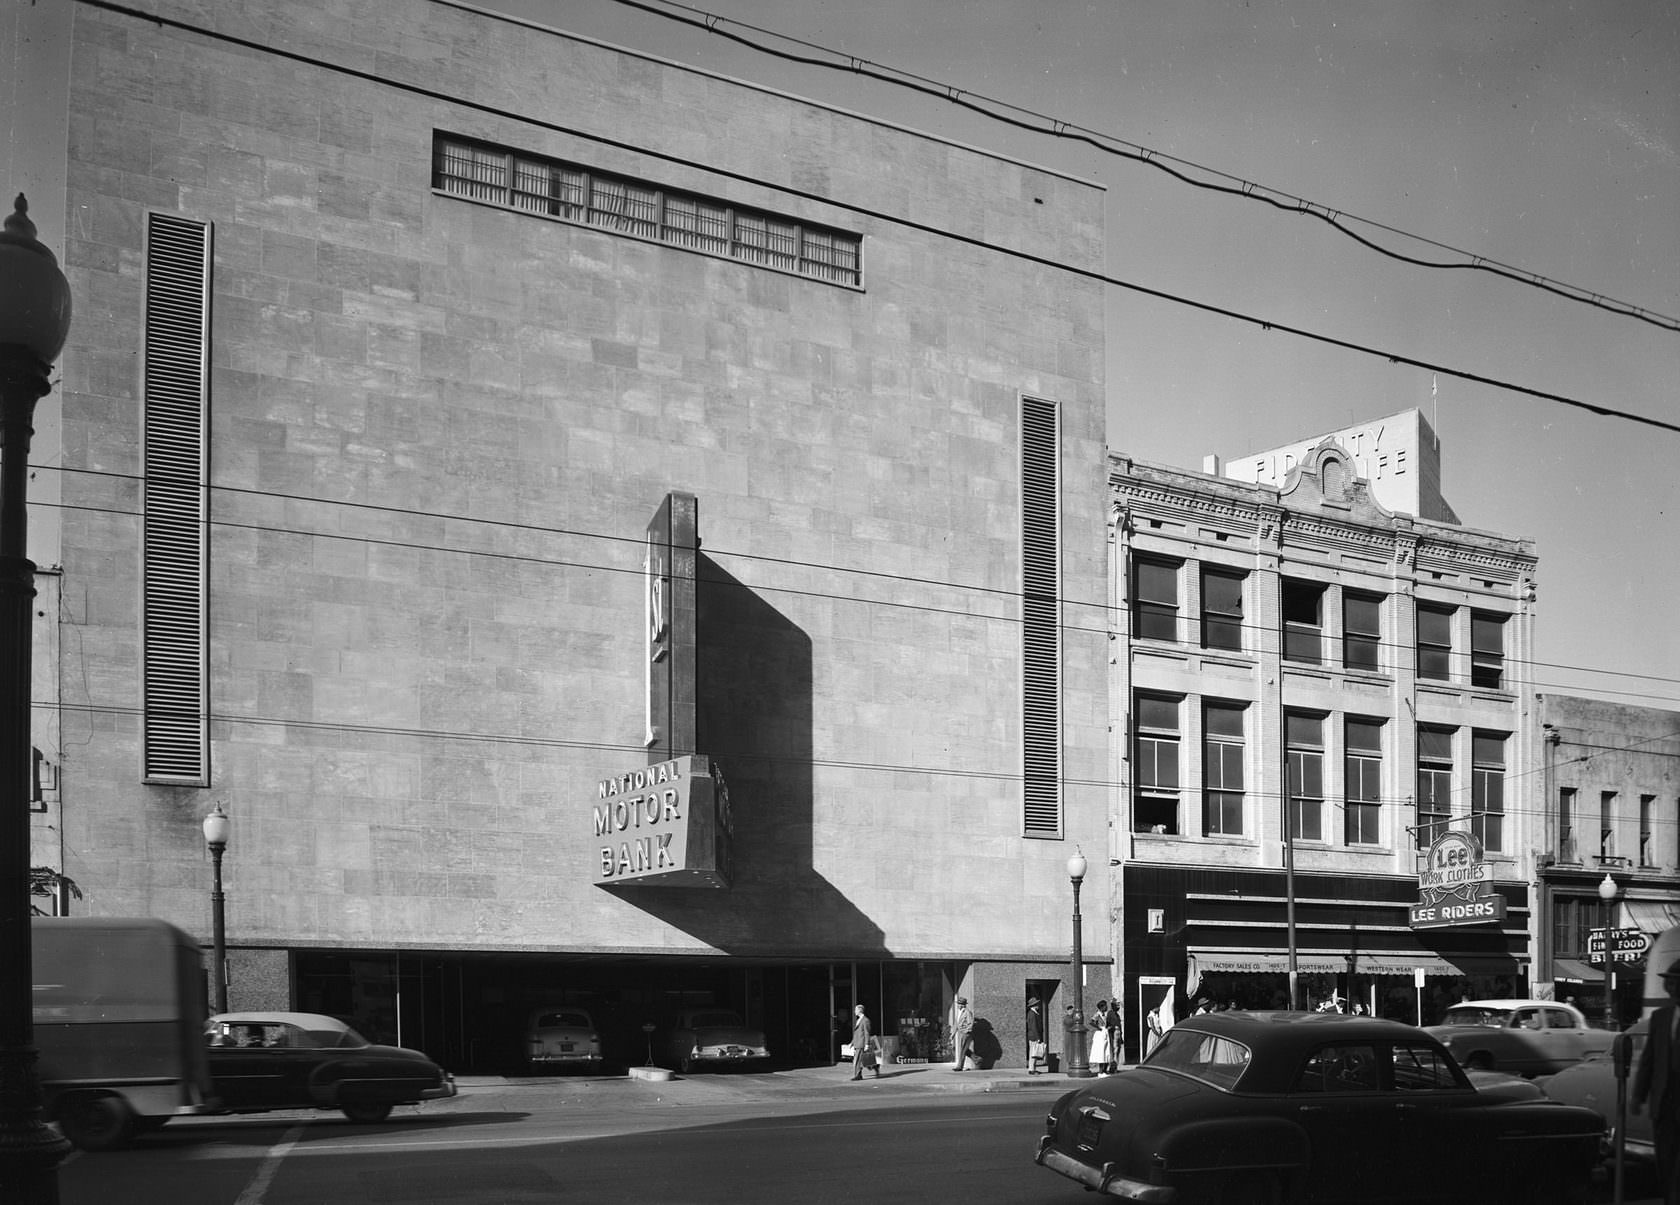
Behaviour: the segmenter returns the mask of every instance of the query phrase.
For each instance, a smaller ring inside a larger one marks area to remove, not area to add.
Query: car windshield
[[[1512,1010],[1485,1006],[1458,1006],[1448,1010],[1441,1024],[1451,1026],[1472,1026],[1500,1028],[1507,1026],[1512,1015]]]
[[[734,1027],[742,1025],[738,1016],[730,1012],[709,1012],[695,1014],[692,1019],[692,1027],[697,1028]]]
[[[1234,1040],[1176,1027],[1166,1033],[1144,1061],[1144,1066],[1176,1071],[1223,1089],[1234,1089],[1252,1060],[1251,1052],[1248,1047]]]

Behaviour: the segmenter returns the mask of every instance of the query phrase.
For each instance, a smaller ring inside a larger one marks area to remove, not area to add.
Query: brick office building
[[[1125,629],[1114,697],[1125,814],[1117,821],[1112,856],[1123,915],[1116,954],[1130,1034],[1169,991],[1179,1012],[1197,998],[1244,1007],[1287,1006],[1293,960],[1297,1005],[1313,1008],[1337,997],[1402,1019],[1432,1021],[1442,1001],[1464,995],[1523,995],[1534,971],[1529,883],[1537,824],[1530,764],[1536,732],[1530,683],[1536,558],[1532,542],[1463,527],[1440,494],[1441,447],[1415,410],[1197,472],[1112,458],[1115,608]],[[1439,839],[1453,851],[1468,851],[1473,837],[1479,876],[1458,903],[1431,903],[1418,862]]]
[[[61,80],[29,103],[58,106],[62,254],[78,311],[53,398],[63,429],[35,458],[53,466],[61,523],[35,560],[61,569],[63,600],[50,618],[62,735],[41,848],[84,892],[73,911],[162,916],[208,938],[210,870],[199,822],[218,803],[234,818],[225,864],[232,1006],[332,1011],[466,1070],[518,1066],[525,1012],[542,1001],[588,1002],[622,1058],[641,1056],[642,1026],[691,1001],[738,1007],[786,1058],[831,1058],[831,1020],[859,1000],[904,1049],[924,1047],[954,993],[965,988],[994,1030],[994,1058],[1019,1062],[1023,996],[1064,996],[1069,854],[1103,850],[1108,829],[1101,286],[1046,265],[1103,262],[1103,193],[1086,182],[768,90],[446,1],[161,3],[63,4],[29,16],[69,45]],[[1104,962],[1110,901],[1102,874],[1085,884],[1086,948]]]

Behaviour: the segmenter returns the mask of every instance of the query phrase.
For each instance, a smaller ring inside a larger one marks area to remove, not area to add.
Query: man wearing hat
[[[956,997],[951,1016],[951,1028],[954,1057],[952,1071],[963,1071],[972,1043],[973,1015],[964,996],[960,995]]]
[[[1039,1075],[1041,1063],[1045,1060],[1046,1052],[1044,1025],[1039,999],[1034,994],[1027,997],[1026,1034],[1028,1046],[1028,1075]]]
[[[1672,1003],[1657,1007],[1651,1014],[1648,1039],[1642,1048],[1631,1091],[1630,1105],[1634,1113],[1642,1112],[1648,1101],[1651,1107],[1653,1136],[1665,1205],[1680,1205],[1680,1185],[1676,1185],[1677,1156],[1680,1145],[1680,1035],[1675,1034],[1680,1015],[1680,960],[1676,960],[1662,972],[1661,982]]]

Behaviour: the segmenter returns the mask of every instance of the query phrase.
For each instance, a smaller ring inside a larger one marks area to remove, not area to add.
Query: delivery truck
[[[181,929],[157,919],[75,917],[33,919],[33,1029],[45,1112],[81,1150],[103,1150],[123,1146],[135,1135],[163,1126],[171,1117],[216,1111],[205,1047],[207,984],[200,945]]]

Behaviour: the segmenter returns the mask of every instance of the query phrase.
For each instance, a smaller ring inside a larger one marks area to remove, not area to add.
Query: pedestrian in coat
[[[1105,1018],[1105,1026],[1107,1034],[1107,1059],[1106,1070],[1111,1073],[1116,1073],[1119,1069],[1122,1036],[1119,1005],[1117,1001],[1112,1001]]]
[[[853,1060],[854,1073],[851,1079],[855,1081],[862,1079],[862,1071],[867,1066],[872,1066],[876,1078],[880,1077],[879,1058],[870,1059],[867,1054],[873,1053],[873,1042],[872,1029],[863,1004],[859,1004],[855,1006],[852,1030]]]
[[[1671,1003],[1657,1007],[1650,1016],[1648,1037],[1641,1051],[1630,1094],[1630,1106],[1634,1114],[1642,1113],[1649,1104],[1658,1169],[1658,1179],[1665,1205],[1680,1205],[1680,1122],[1680,1037],[1675,1033],[1680,1011],[1680,959],[1665,968],[1660,978]]]
[[[1075,1053],[1078,1045],[1077,1020],[1074,1004],[1067,1004],[1064,1010],[1061,1067],[1065,1074],[1075,1065]]]
[[[1036,996],[1029,996],[1027,1002],[1026,1025],[1026,1035],[1028,1047],[1028,1075],[1039,1074],[1041,1065],[1046,1059],[1046,1045],[1044,1031],[1044,1024],[1039,1001]]]
[[[951,1029],[954,1059],[952,1071],[963,1071],[965,1062],[971,1049],[974,1018],[965,997],[958,995],[956,999],[951,1014]]]

